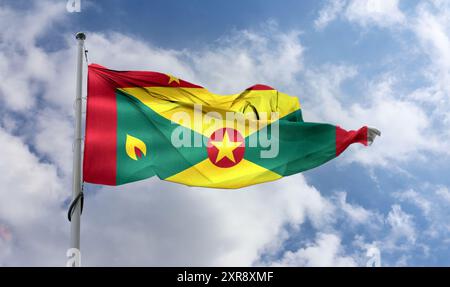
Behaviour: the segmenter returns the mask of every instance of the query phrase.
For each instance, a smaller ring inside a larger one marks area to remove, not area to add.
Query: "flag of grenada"
[[[168,74],[142,71],[114,71],[93,63],[88,70],[88,90],[83,175],[85,182],[109,185],[118,185],[145,179],[156,175],[161,179],[186,185],[219,188],[237,188],[274,180],[316,167],[338,156],[351,144],[357,142],[366,145],[373,140],[374,130],[363,127],[356,131],[347,131],[331,124],[303,122],[299,100],[265,85],[255,85],[238,94],[222,96],[214,94],[202,87],[185,81]],[[245,118],[243,122],[226,119],[230,114],[239,119]],[[173,141],[182,141],[181,145]]]

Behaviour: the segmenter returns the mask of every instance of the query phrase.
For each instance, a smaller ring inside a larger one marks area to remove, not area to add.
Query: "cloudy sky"
[[[329,122],[352,130],[366,124],[381,129],[382,135],[370,148],[354,145],[338,158],[316,169],[270,183],[237,190],[217,190],[189,187],[152,179],[116,187],[85,185],[85,207],[82,219],[82,264],[86,266],[112,265],[153,266],[364,266],[379,250],[383,266],[437,266],[450,265],[450,3],[443,0],[413,1],[400,0],[272,1],[205,1],[81,0],[81,13],[67,13],[65,0],[46,1],[0,0],[0,200],[0,266],[65,266],[65,253],[69,245],[69,224],[65,216],[71,193],[73,110],[75,91],[76,31],[86,31],[89,62],[124,70],[153,70],[172,74],[221,94],[236,93],[256,83],[262,83],[299,97],[306,121]]]

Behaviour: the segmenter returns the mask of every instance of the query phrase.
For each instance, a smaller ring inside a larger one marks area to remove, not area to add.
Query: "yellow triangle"
[[[259,183],[276,180],[283,176],[244,159],[235,166],[227,168],[222,168],[215,165],[208,159],[203,161],[181,172],[165,179],[165,180],[192,186],[198,186],[216,188],[225,188],[229,189],[238,188]]]
[[[279,119],[301,108],[297,98],[274,90],[266,90],[244,91],[243,93],[224,96],[214,94],[203,88],[165,87],[134,87],[132,88],[123,88],[119,89],[128,95],[134,97],[157,113],[169,120],[174,119],[174,115],[179,112],[189,115],[189,121],[180,120],[178,123],[183,126],[191,129],[209,138],[212,133],[219,128],[227,127],[237,129],[245,138],[256,131],[273,122],[273,119],[269,118],[265,122],[256,119],[251,106],[255,107],[259,113],[267,112],[270,118],[270,112],[275,111],[279,112]],[[236,121],[226,121],[226,112],[233,112],[237,115],[242,115],[246,119],[245,126],[236,125]],[[194,114],[194,104],[202,104],[203,121],[196,121]],[[215,118],[215,115],[220,115],[220,118]]]

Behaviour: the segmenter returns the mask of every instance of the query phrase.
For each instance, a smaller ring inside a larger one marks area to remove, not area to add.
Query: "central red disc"
[[[217,166],[222,168],[226,168],[231,167],[236,165],[243,159],[245,151],[245,141],[241,134],[237,130],[230,128],[221,128],[212,133],[208,141],[207,148],[208,157],[213,164]]]

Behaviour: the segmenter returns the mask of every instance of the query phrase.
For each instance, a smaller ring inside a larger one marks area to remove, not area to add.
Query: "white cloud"
[[[395,24],[400,24],[404,23],[405,19],[404,14],[400,11],[399,6],[399,0],[352,0],[347,7],[345,13],[346,18],[350,21],[355,22],[363,26],[367,26],[372,24],[377,25],[383,27],[387,27],[391,26]]]
[[[64,193],[60,193],[60,188],[55,169],[51,165],[39,162],[38,158],[30,152],[20,139],[10,135],[0,128],[0,142],[2,143],[0,169],[2,192],[2,198],[0,212],[0,217],[5,220],[20,223],[24,220],[32,220],[37,208],[40,207],[45,209],[46,204],[52,204],[56,200],[62,200]]]
[[[195,70],[207,88],[214,92],[227,94],[240,92],[244,89],[256,83],[268,83],[276,87],[282,87],[290,85],[295,79],[295,75],[303,69],[303,47],[299,41],[299,33],[295,31],[280,33],[276,26],[270,23],[264,26],[267,32],[261,33],[256,33],[252,31],[241,31],[221,40],[219,45],[210,47],[205,51],[201,51],[197,53],[189,53],[189,57],[193,64]]]
[[[35,104],[37,95],[41,91],[41,85],[50,80],[55,78],[48,55],[41,48],[37,47],[36,41],[41,36],[49,29],[52,24],[64,17],[64,4],[60,2],[52,5],[45,1],[34,2],[35,7],[32,14],[26,11],[13,10],[4,5],[0,6],[0,26],[4,27],[0,34],[0,77],[2,80],[0,83],[0,101],[4,102],[7,107],[17,111],[31,109]],[[41,67],[49,67],[45,71]]]
[[[109,68],[120,70],[147,70],[150,68],[156,71],[166,71],[170,73],[182,75],[187,80],[195,81],[191,66],[183,60],[184,52],[158,48],[151,45],[138,39],[118,33],[112,32],[107,34],[99,33],[87,33],[87,38],[86,43],[91,49],[89,56],[89,60],[93,63],[103,64],[107,63]]]
[[[261,34],[246,30],[238,31],[227,37],[223,37],[216,45],[210,45],[199,51],[187,50],[179,51],[160,49],[134,38],[128,37],[122,34],[112,33],[107,35],[95,33],[88,34],[88,42],[90,47],[95,47],[90,54],[90,61],[100,63],[108,63],[109,67],[120,70],[151,69],[158,71],[164,71],[178,76],[184,79],[204,86],[213,92],[227,94],[240,92],[256,83],[270,83],[275,86],[285,86],[294,81],[294,76],[303,68],[303,47],[298,40],[299,33],[295,31],[284,33],[280,33],[275,24],[268,23],[264,26],[267,32]],[[112,59],[112,55],[121,55],[121,57]]]
[[[432,124],[424,109],[417,104],[407,100],[400,100],[389,94],[390,93],[378,85],[371,94],[371,105],[367,107],[356,104],[352,106],[351,113],[354,118],[364,122],[368,125],[378,128],[383,133],[370,148],[371,153],[364,153],[359,150],[351,155],[352,158],[368,165],[379,165],[388,166],[388,163],[395,168],[395,163],[406,161],[413,159],[420,159],[421,151],[429,151],[446,153],[445,149],[441,143],[440,135],[435,133],[431,128]]]
[[[344,19],[362,28],[371,28],[375,26],[395,29],[394,35],[392,30],[384,30],[383,33],[391,33],[399,43],[399,52],[404,60],[391,62],[388,67],[383,66],[384,74],[366,82],[357,74],[363,67],[355,67],[356,74],[339,68],[331,69],[317,69],[307,80],[311,94],[319,95],[313,106],[320,104],[326,108],[324,113],[313,111],[320,119],[340,123],[353,128],[357,127],[359,120],[380,129],[383,133],[370,148],[370,152],[356,147],[351,147],[352,152],[341,155],[345,161],[355,161],[370,166],[379,166],[395,170],[402,170],[406,163],[424,164],[433,166],[433,156],[449,157],[450,115],[448,111],[450,107],[450,36],[450,3],[446,1],[426,1],[418,3],[415,9],[410,9],[403,12],[399,9],[400,1],[382,2],[360,1],[347,1],[347,5],[334,14],[318,28],[322,28],[335,19]],[[394,197],[398,202],[411,204],[419,208],[422,212],[414,215],[406,213],[398,204],[394,204],[386,219],[386,227],[390,229],[387,236],[381,235],[377,238],[382,252],[391,253],[398,251],[419,253],[427,257],[436,246],[428,246],[423,242],[440,239],[444,241],[448,237],[449,225],[444,222],[448,215],[446,206],[447,188],[442,186],[430,192],[428,188],[413,189],[394,193]],[[357,82],[366,89],[362,98],[350,97],[342,87],[349,80]],[[409,263],[414,255],[405,255],[392,265],[404,265]],[[412,89],[406,82],[415,76],[411,69],[417,70],[419,75]],[[427,227],[415,226],[414,217],[427,222]],[[410,178],[421,178],[413,172],[406,175]],[[341,81],[329,81],[335,73]],[[320,12],[316,23],[322,18]],[[323,11],[331,8],[328,4]]]
[[[410,25],[410,30],[416,35],[421,52],[425,55],[428,60],[428,65],[423,68],[423,76],[429,80],[430,84],[425,88],[421,89],[415,95],[416,99],[427,104],[432,105],[433,109],[433,118],[439,123],[443,123],[447,126],[450,125],[450,116],[448,112],[450,105],[450,68],[450,3],[447,1],[434,1],[427,3],[423,3],[417,7],[416,15]],[[449,143],[450,131],[445,128],[442,132],[445,137],[444,141]]]
[[[400,240],[406,240],[407,242],[414,243],[416,240],[416,231],[415,226],[412,215],[409,214],[403,211],[400,205],[395,204],[391,207],[391,211],[388,214],[387,218],[387,222],[390,226],[391,230],[389,238],[390,243],[387,247],[391,247],[395,245],[395,241]]]
[[[351,66],[337,65],[325,65],[324,67],[306,70],[301,94],[315,95],[304,99],[300,98],[303,108],[304,117],[308,121],[330,122],[348,129],[356,129],[364,125],[375,127],[381,131],[381,137],[377,137],[373,145],[367,148],[355,146],[350,147],[351,153],[345,153],[341,156],[347,160],[354,161],[370,166],[381,166],[393,168],[397,167],[402,163],[414,159],[421,159],[421,152],[428,151],[446,154],[448,150],[442,140],[442,134],[432,129],[432,122],[423,106],[415,101],[409,100],[407,95],[398,94],[396,87],[398,80],[393,76],[387,75],[367,83],[363,80],[360,84],[365,87],[362,94],[349,94],[343,91],[343,85],[348,81],[360,80],[357,69]]]
[[[35,130],[34,145],[41,156],[44,156],[57,166],[63,174],[71,176],[72,166],[72,155],[73,151],[72,147],[73,137],[73,127],[71,118],[58,111],[50,109],[46,109],[39,112],[35,117]]]
[[[319,11],[319,15],[318,17],[314,22],[316,28],[318,29],[322,29],[328,25],[331,22],[336,19],[343,9],[346,3],[346,1],[342,0],[331,0],[327,2],[327,4]]]
[[[411,59],[428,59],[429,63],[418,68],[422,80],[426,79],[429,83],[419,87],[404,97],[421,105],[425,105],[431,110],[426,110],[429,124],[446,127],[450,125],[450,116],[448,112],[450,105],[450,59],[450,3],[446,1],[425,1],[418,3],[415,10],[406,14],[401,11],[399,7],[400,1],[360,0],[351,0],[346,2],[344,9],[341,2],[328,2],[319,13],[316,23],[322,23],[321,28],[336,18],[340,17],[364,27],[374,25],[385,28],[392,28],[401,33],[394,36],[399,42],[403,35],[407,40],[412,32],[416,37],[417,42],[408,40],[403,44],[404,54],[410,53]],[[440,134],[441,149],[449,149],[448,144],[450,137],[450,132],[449,128],[443,128]],[[322,15],[333,15],[327,17]],[[422,111],[426,109],[421,106]],[[407,70],[405,74],[410,74]]]
[[[403,266],[408,265],[411,258],[420,254],[424,256],[428,256],[430,247],[425,244],[424,235],[417,227],[414,221],[414,216],[405,212],[399,204],[393,204],[387,214],[382,216],[384,222],[374,222],[383,228],[376,229],[372,228],[366,233],[356,235],[352,244],[355,248],[365,251],[365,256],[359,253],[354,257],[361,265],[366,266],[368,262],[372,264],[379,260],[380,266]],[[390,256],[394,259],[385,259]],[[415,254],[413,257],[411,254]]]
[[[315,22],[316,28],[322,29],[335,19],[342,15],[347,21],[353,22],[365,27],[372,25],[383,27],[391,27],[394,25],[405,24],[406,20],[405,16],[399,8],[399,0],[353,0],[347,1],[340,0],[338,1],[328,1],[323,8],[319,11],[319,15]]]
[[[316,266],[320,267],[333,266],[340,267],[357,266],[355,259],[350,256],[345,255],[341,243],[340,237],[334,234],[321,233],[318,234],[315,242],[309,244],[305,247],[301,248],[294,252],[289,251],[284,254],[281,260],[277,261],[272,265],[276,266]]]
[[[429,64],[419,69],[422,79],[427,79],[430,84],[419,87],[408,95],[408,99],[431,106],[432,110],[429,117],[436,124],[450,125],[450,117],[447,111],[450,106],[450,88],[448,84],[450,80],[450,3],[446,1],[425,1],[418,3],[414,12],[403,13],[399,7],[400,1],[382,0],[349,0],[343,5],[341,1],[335,2],[330,0],[320,11],[315,23],[321,28],[325,27],[328,23],[340,17],[364,27],[368,27],[374,25],[385,28],[393,28],[408,38],[411,31],[416,37],[417,42],[408,41],[404,43],[404,54],[410,53],[410,58],[418,58],[424,56],[429,59]],[[450,133],[447,129],[441,132],[443,142],[449,142]],[[401,42],[401,38],[398,33],[394,37]]]
[[[357,205],[353,205],[347,202],[347,193],[343,192],[340,192],[336,194],[337,200],[337,206],[338,204],[340,210],[342,210],[346,217],[350,219],[350,221],[356,223],[360,224],[363,223],[367,223],[371,220],[375,219],[375,215],[366,209],[362,207]]]
[[[444,89],[448,94],[450,90],[448,83],[450,79],[450,7],[450,3],[445,4],[441,1],[442,5],[436,5],[433,10],[438,10],[438,12],[434,13],[429,10],[433,9],[427,5],[420,5],[417,10],[417,16],[412,25],[412,29],[415,33],[423,47],[423,51],[427,54],[431,61],[434,68],[434,73],[431,73],[430,76],[435,75],[440,78],[434,80],[440,80],[440,88]]]
[[[432,207],[432,203],[417,192],[411,189],[410,189],[403,192],[397,192],[393,194],[393,196],[401,201],[406,201],[411,203],[415,205],[419,208],[420,208],[424,215],[427,216],[430,214]]]
[[[4,222],[8,228],[12,240],[2,242],[10,252],[0,253],[0,265],[54,265],[59,261],[58,251],[62,255],[66,245],[64,241],[68,230],[65,220],[64,212],[61,208],[62,203],[69,193],[68,189],[62,186],[55,169],[52,165],[40,162],[37,158],[19,138],[15,137],[0,129],[0,142],[2,147],[0,151],[0,187],[0,222]]]
[[[357,128],[360,123],[354,122],[350,119],[342,102],[342,86],[344,82],[353,79],[357,74],[357,67],[346,65],[337,65],[327,64],[316,68],[310,68],[304,72],[304,78],[299,95],[302,106],[302,112],[306,121],[313,121],[329,122],[346,126],[350,125]],[[355,94],[355,99],[359,96]]]
[[[440,196],[445,202],[450,203],[450,192],[447,187],[440,187],[436,190],[436,194]]]
[[[200,188],[189,188],[171,183],[161,182],[156,179],[116,188],[105,188],[86,201],[85,218],[89,218],[88,222],[83,222],[84,244],[86,255],[85,263],[91,265],[111,264],[116,265],[202,265],[225,266],[234,265],[245,266],[252,265],[263,252],[270,252],[267,248],[279,248],[284,236],[284,228],[288,225],[295,227],[302,223],[308,218],[318,227],[330,217],[330,203],[322,197],[319,192],[312,187],[308,186],[301,175],[286,178],[280,182],[264,184],[235,191],[225,190],[208,190]],[[117,262],[110,253],[116,254]]]
[[[414,218],[418,225],[414,224],[412,216],[407,215],[410,227],[405,229],[416,229],[414,240],[410,240],[405,242],[405,238],[410,235],[405,235],[401,244],[401,236],[396,235],[386,239],[387,243],[385,246],[389,246],[394,249],[398,248],[410,250],[412,252],[419,253],[428,258],[436,246],[425,244],[430,240],[435,241],[440,240],[446,243],[450,230],[450,225],[448,222],[450,215],[448,208],[450,201],[450,194],[446,186],[438,185],[432,183],[426,182],[415,187],[415,189],[410,189],[393,193],[393,197],[399,200],[400,203],[406,203],[414,206],[422,211],[419,213],[414,213]],[[408,234],[409,232],[404,233]]]

